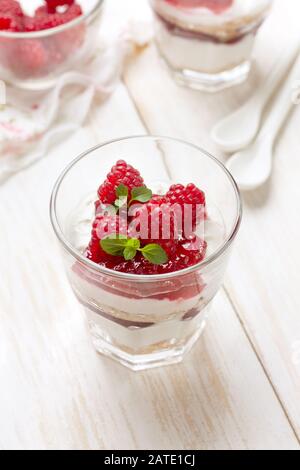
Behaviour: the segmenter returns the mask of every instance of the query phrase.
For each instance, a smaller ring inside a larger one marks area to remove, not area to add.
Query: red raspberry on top
[[[68,7],[67,9],[62,15],[66,18],[66,22],[70,21],[83,14],[83,12],[81,6],[78,4],[75,3]]]
[[[110,235],[115,234],[119,234],[127,236],[127,221],[117,216],[111,216],[107,214],[103,214],[99,213],[95,218],[92,227],[91,238],[86,254],[87,258],[97,263],[108,261],[119,261],[114,258],[103,251],[100,244],[100,240]]]
[[[165,196],[154,195],[146,204],[138,204],[132,208],[134,212],[132,224],[132,229],[135,229],[144,244],[155,243],[157,240],[165,242],[170,242],[169,247],[172,251],[174,243],[178,237],[176,219],[169,202]]]
[[[13,17],[23,17],[24,15],[22,8],[19,2],[15,0],[0,0],[0,15],[5,14],[9,15]]]
[[[178,7],[195,8],[200,8],[202,7],[210,9],[212,11],[217,14],[221,13],[232,6],[233,2],[233,0],[166,0],[167,2],[172,4]]]
[[[188,236],[181,228],[185,228],[179,218],[185,215],[186,204],[192,207],[192,224],[195,228],[198,222],[205,217],[205,194],[193,184],[185,186],[179,184],[171,186],[166,195],[149,195],[150,199],[143,203],[134,203],[136,194],[133,194],[133,201],[129,206],[129,212],[125,213],[120,211],[117,216],[103,213],[105,204],[114,204],[117,198],[117,188],[122,184],[128,188],[128,198],[130,202],[132,190],[143,185],[143,180],[139,172],[123,160],[119,160],[113,167],[107,178],[98,191],[99,200],[95,204],[96,216],[93,225],[91,240],[86,251],[86,257],[98,264],[112,270],[128,273],[145,275],[163,274],[182,270],[201,262],[205,257],[207,245],[205,241],[197,235],[191,229]],[[102,241],[112,234],[120,234],[125,236],[126,240],[121,242],[110,240],[107,244]],[[122,251],[124,245],[128,252]],[[198,216],[198,206],[200,206],[200,211]],[[134,251],[131,254],[129,247]]]
[[[22,31],[22,19],[24,14],[20,5],[18,1],[12,0],[0,0],[0,30],[15,32]]]
[[[106,179],[103,184],[99,187],[98,192],[98,196],[100,201],[104,204],[114,204],[116,197],[116,190],[120,184],[124,185],[128,188],[129,192],[128,197],[130,201],[131,190],[136,187],[140,187],[144,185],[144,181],[140,174],[136,169],[129,165],[123,160],[119,160],[112,168]]]
[[[193,184],[191,183],[186,186],[179,184],[172,185],[166,195],[167,200],[173,205],[178,205],[181,207],[182,225],[187,231],[190,228],[186,226],[188,223],[188,213],[186,210],[189,205],[193,206],[191,210],[192,220],[192,225],[191,229],[194,230],[196,226],[205,216],[205,193],[198,188]]]
[[[41,16],[45,16],[49,14],[49,11],[47,5],[43,5],[39,7],[35,10],[34,17]]]
[[[6,30],[10,29],[11,24],[12,22],[12,18],[7,16],[1,15],[1,12],[0,14],[0,30]]]
[[[67,23],[71,21],[77,17],[82,15],[82,10],[79,4],[72,4],[71,6],[67,7],[66,11],[61,13],[54,10],[52,14],[46,6],[42,6],[37,9],[34,17],[26,17],[24,20],[24,27],[25,31],[37,31],[49,29],[57,27]],[[71,39],[76,39],[76,37]]]
[[[25,31],[29,32],[30,31],[41,31],[45,29],[48,29],[55,28],[58,26],[60,26],[66,22],[62,16],[63,15],[58,15],[54,14],[52,15],[39,15],[33,18],[27,17],[24,22],[24,27]]]
[[[69,6],[74,4],[74,0],[45,0],[46,2],[49,13],[55,13],[57,8],[61,6]]]
[[[23,21],[23,30],[26,32],[31,32],[36,31],[36,27],[35,18],[34,18],[27,16],[26,16]]]
[[[205,241],[199,242],[197,249],[191,250],[185,248],[186,240],[177,243],[176,251],[169,253],[169,258],[167,263],[159,265],[152,264],[139,254],[132,260],[126,261],[117,257],[110,257],[102,260],[101,265],[118,272],[123,272],[131,274],[145,275],[166,274],[184,269],[194,265],[202,261],[205,257],[207,245]]]
[[[2,14],[0,11],[0,30],[15,32],[22,31],[22,23],[19,18],[10,16],[9,14]]]

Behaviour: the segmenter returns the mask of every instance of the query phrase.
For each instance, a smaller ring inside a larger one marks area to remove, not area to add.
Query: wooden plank
[[[298,443],[279,403],[225,295],[221,292],[216,301],[212,318],[205,335],[182,365],[135,374],[96,354],[91,344],[81,311],[69,288],[49,220],[48,207],[51,188],[59,172],[80,151],[100,141],[123,135],[142,133],[144,129],[124,87],[120,85],[114,95],[102,107],[96,105],[87,126],[67,141],[53,149],[48,156],[31,168],[17,175],[0,188],[0,243],[5,249],[1,256],[1,265],[6,269],[0,280],[0,305],[1,309],[0,350],[1,395],[0,408],[0,447],[6,449],[18,448],[32,449],[109,449],[170,448],[179,449],[277,448],[288,449],[297,448]],[[141,157],[140,165],[151,173],[151,164]]]
[[[299,171],[299,140],[295,129],[299,129],[300,111],[298,107],[279,138],[275,156],[275,169],[271,180],[263,189],[244,195],[245,209],[243,225],[226,282],[227,291],[254,346],[298,435],[300,437],[300,409],[299,405],[300,377],[299,353],[300,327],[298,286],[300,254],[298,243],[298,217],[300,205],[298,177]],[[256,68],[248,83],[217,95],[208,95],[178,87],[161,64],[154,47],[150,47],[134,59],[127,68],[124,77],[127,86],[145,124],[150,132],[182,138],[202,146],[221,159],[225,158],[216,148],[210,139],[210,129],[215,122],[242,103],[272,70],[273,65],[280,59],[281,49],[287,43],[291,29],[297,27],[296,2],[287,4],[277,1],[274,12],[259,35],[256,50]],[[282,32],[280,46],[274,51],[274,37],[278,37],[278,31]],[[178,162],[178,173],[184,171],[184,163]],[[281,24],[286,24],[283,32]]]

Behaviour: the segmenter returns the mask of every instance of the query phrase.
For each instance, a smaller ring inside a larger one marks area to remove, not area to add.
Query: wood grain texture
[[[275,162],[272,178],[263,188],[243,196],[245,208],[244,219],[240,237],[225,284],[227,292],[282,403],[296,432],[300,437],[300,372],[299,349],[300,331],[298,273],[300,254],[298,240],[299,186],[297,182],[299,171],[299,145],[298,132],[300,117],[300,107],[295,106],[292,116],[278,138],[274,156]],[[290,39],[291,31],[298,27],[294,2],[282,2],[278,0],[275,5],[274,11],[258,38],[256,49],[256,67],[247,84],[216,95],[207,95],[178,87],[161,64],[155,47],[149,48],[132,61],[125,73],[125,81],[147,129],[151,132],[180,137],[198,144],[225,160],[210,139],[210,129],[217,120],[246,100],[250,93],[269,75]],[[282,40],[276,51],[273,44],[275,32],[281,30]],[[142,71],[148,82],[140,80]],[[288,25],[284,32],[281,24]],[[179,164],[181,172],[184,166]],[[266,112],[270,111],[270,104]]]
[[[5,248],[1,255],[0,298],[0,448],[5,449],[191,449],[298,449],[299,444],[277,394],[290,414],[293,424],[296,413],[288,405],[293,403],[296,411],[295,389],[288,380],[284,391],[274,378],[279,377],[280,368],[270,368],[274,347],[269,335],[272,330],[280,352],[288,354],[277,314],[272,304],[265,303],[266,311],[249,312],[251,307],[256,308],[258,301],[269,297],[264,295],[265,284],[262,258],[256,261],[251,252],[253,270],[240,254],[243,250],[250,256],[250,242],[242,234],[227,282],[227,287],[233,306],[224,290],[219,293],[213,305],[210,321],[203,336],[183,364],[141,373],[133,373],[96,353],[91,345],[84,317],[67,283],[57,245],[50,226],[48,208],[51,189],[59,173],[77,154],[98,142],[127,135],[145,133],[148,129],[161,134],[171,134],[198,142],[203,138],[203,144],[211,150],[207,135],[209,126],[221,111],[213,98],[178,88],[161,68],[154,49],[150,47],[131,64],[126,73],[127,88],[121,83],[112,97],[102,106],[95,106],[85,127],[65,142],[56,146],[42,161],[12,178],[0,188],[0,245]],[[222,105],[224,113],[235,101],[243,100],[230,91]],[[288,305],[285,311],[292,323],[285,330],[287,337],[294,324],[296,315]],[[154,169],[151,161],[142,157],[139,166],[150,174]],[[250,294],[241,287],[241,268],[246,282],[258,289]],[[252,345],[239,319],[244,320]],[[269,213],[273,227],[277,219]],[[260,273],[259,286],[254,275]],[[251,232],[254,238],[254,214]]]

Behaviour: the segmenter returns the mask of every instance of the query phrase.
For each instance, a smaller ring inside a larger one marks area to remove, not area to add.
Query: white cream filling
[[[237,66],[250,59],[252,53],[255,37],[253,34],[249,34],[237,42],[229,44],[195,39],[171,34],[164,25],[158,22],[156,40],[162,54],[167,62],[173,69],[182,70],[186,69],[210,74],[217,73],[232,69]]]
[[[168,343],[168,347],[175,345],[178,346],[185,345],[188,339],[193,336],[196,332],[200,333],[205,326],[209,305],[201,314],[188,321],[178,321],[178,319],[167,321],[161,321],[145,328],[139,328],[133,327],[125,328],[121,325],[111,321],[102,316],[95,313],[89,309],[86,309],[87,317],[96,348],[97,348],[97,337],[101,336],[105,333],[105,340],[109,339],[117,347],[125,348],[129,354],[140,354],[155,353],[157,348],[158,352]]]
[[[118,316],[123,319],[127,319],[133,321],[150,322],[159,319],[163,319],[167,320],[170,316],[182,316],[187,312],[198,306],[202,293],[194,297],[187,299],[175,299],[177,300],[162,299],[132,298],[115,294],[93,284],[74,273],[72,276],[72,283],[80,297],[83,292],[85,298],[92,302],[105,312]]]

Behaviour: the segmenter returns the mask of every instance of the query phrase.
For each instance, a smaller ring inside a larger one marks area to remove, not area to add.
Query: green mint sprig
[[[127,202],[128,196],[128,189],[125,185],[121,184],[117,187],[116,191],[116,195],[117,197],[114,204],[115,205],[117,209],[119,209],[124,206]]]
[[[101,248],[108,254],[115,256],[123,256],[125,260],[132,260],[136,256],[137,252],[141,252],[144,258],[145,258],[151,263],[157,265],[165,264],[168,260],[168,256],[164,249],[158,244],[152,243],[145,246],[141,247],[139,239],[133,238],[128,238],[122,235],[113,234],[105,238],[100,241]]]
[[[132,189],[131,194],[131,198],[128,204],[128,206],[135,201],[139,202],[144,203],[148,202],[152,197],[152,191],[145,186],[140,186],[142,187],[137,187]],[[122,208],[127,202],[129,193],[128,187],[121,183],[116,190],[116,195],[117,197],[114,204],[118,209]]]
[[[132,189],[131,194],[131,199],[129,203],[129,205],[134,201],[139,201],[137,202],[145,203],[149,201],[152,197],[152,191],[148,188],[145,186],[141,186],[143,187],[137,187]]]

